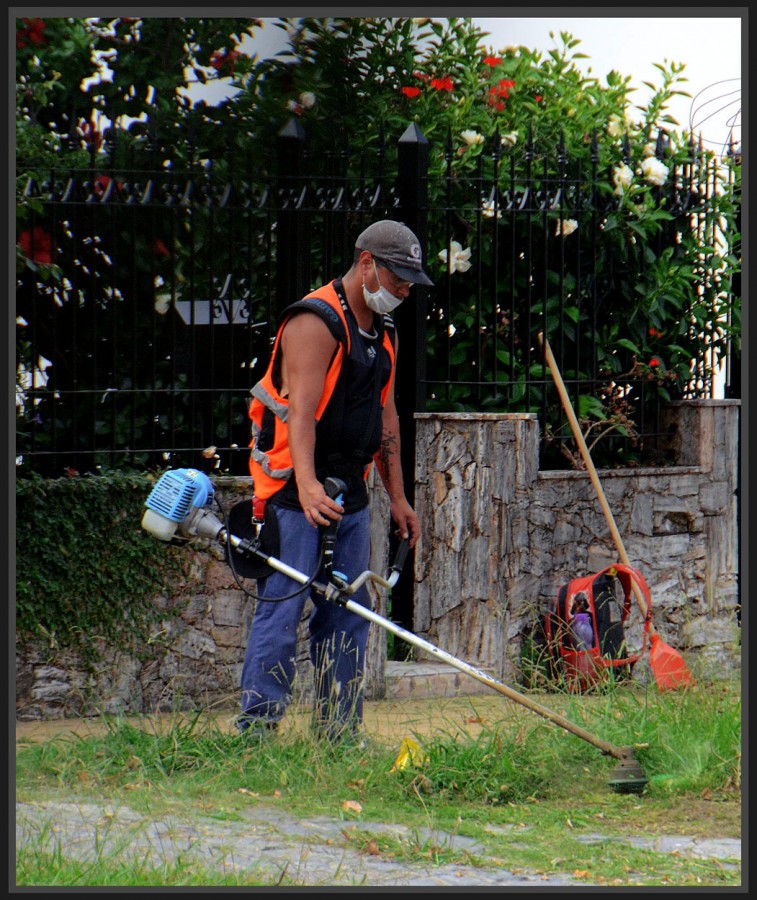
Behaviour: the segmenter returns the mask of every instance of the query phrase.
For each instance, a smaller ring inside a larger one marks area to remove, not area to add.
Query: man
[[[267,372],[251,391],[252,448],[250,466],[256,503],[266,502],[266,522],[274,514],[279,536],[277,558],[303,574],[312,575],[319,561],[323,528],[339,523],[332,567],[351,582],[368,568],[370,551],[368,497],[365,476],[374,461],[390,500],[390,513],[400,535],[414,545],[420,532],[417,517],[406,498],[400,461],[400,432],[393,390],[398,339],[389,313],[408,296],[413,284],[432,285],[423,269],[420,243],[412,231],[400,223],[385,219],[366,228],[356,240],[353,262],[348,272],[284,310]],[[288,577],[276,571],[259,583],[259,596],[242,671],[240,730],[276,727],[290,701],[293,689],[298,625],[309,592]],[[313,592],[314,611],[310,621],[310,653],[316,675],[314,729],[331,740],[355,733],[362,721],[362,686],[369,621]],[[331,475],[348,485],[341,504],[325,492],[324,481]],[[368,608],[371,602],[365,585],[350,598]]]

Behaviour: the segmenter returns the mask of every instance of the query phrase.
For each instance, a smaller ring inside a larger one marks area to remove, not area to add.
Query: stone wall
[[[416,507],[424,527],[417,552],[414,630],[454,655],[481,666],[499,678],[511,682],[520,678],[523,637],[532,634],[546,611],[553,608],[559,587],[573,578],[594,573],[622,559],[587,471],[538,471],[539,428],[535,415],[464,414],[418,415],[417,432]],[[651,589],[653,622],[663,641],[694,656],[702,674],[718,674],[739,665],[738,586],[738,401],[688,401],[675,404],[666,419],[671,443],[682,465],[667,468],[603,470],[597,475],[631,564],[640,571]],[[641,613],[628,619],[628,639],[641,645]]]
[[[620,559],[587,472],[538,470],[538,421],[528,414],[423,414],[417,420],[416,506],[421,522],[421,539],[415,554],[415,633],[455,656],[512,684],[520,680],[523,643],[553,604],[558,587],[572,578],[597,571]],[[740,665],[740,634],[737,622],[739,521],[737,515],[738,401],[691,401],[676,404],[669,412],[668,431],[680,465],[664,469],[600,470],[599,478],[628,555],[650,585],[655,627],[665,641],[684,653],[691,669],[714,678]],[[44,643],[16,647],[16,697],[18,718],[46,718],[114,712],[147,712],[204,707],[233,711],[237,706],[239,677],[255,601],[241,590],[217,547],[192,546],[191,573],[178,598],[156,597],[157,605],[178,604],[178,615],[168,617],[153,636],[147,661],[111,652],[99,674],[85,675],[76,659]],[[375,472],[370,478],[373,512],[373,572],[387,574],[388,506]],[[375,624],[369,641],[366,697],[379,698],[385,691],[386,632]],[[312,686],[307,637],[308,603],[301,624],[298,657],[298,698],[308,700]],[[217,478],[215,487],[226,510],[249,491],[248,479]],[[370,586],[377,613],[387,616],[387,593]],[[629,644],[640,636],[640,617],[628,624]],[[645,678],[641,662],[634,677]]]
[[[76,656],[44,641],[16,646],[16,714],[19,719],[43,719],[102,714],[165,712],[198,708],[228,710],[231,716],[238,707],[241,670],[256,601],[243,590],[255,591],[255,583],[243,579],[237,583],[220,546],[202,542],[187,545],[186,552],[190,557],[189,574],[183,584],[167,586],[166,593],[155,598],[155,605],[172,612],[151,635],[147,661],[100,646],[106,662],[95,674],[85,672]],[[371,570],[386,575],[388,568],[388,505],[373,473],[369,476],[373,498]],[[386,638],[384,633],[372,627],[366,655],[366,697],[383,696]],[[312,666],[310,662],[307,625],[313,606],[308,600],[301,619],[297,655],[297,700],[308,703],[312,695]],[[219,477],[213,479],[219,501],[227,511],[242,498],[249,496],[250,479]],[[369,583],[374,611],[386,616],[387,595]]]

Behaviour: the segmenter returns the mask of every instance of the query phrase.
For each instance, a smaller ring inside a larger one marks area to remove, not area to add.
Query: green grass
[[[15,879],[17,885],[56,887],[93,885],[98,887],[133,886],[155,887],[162,886],[271,886],[271,879],[263,874],[256,874],[254,870],[236,871],[230,866],[217,870],[202,866],[193,865],[181,860],[158,866],[151,866],[135,861],[122,861],[114,854],[98,858],[92,862],[83,862],[63,858],[60,847],[53,853],[32,848],[18,854]],[[293,884],[291,879],[284,877],[274,883],[278,886],[289,886]]]
[[[564,717],[615,746],[631,746],[649,781],[641,794],[618,794],[607,785],[616,760],[602,755],[595,746],[536,716],[504,718],[482,727],[476,736],[451,723],[430,733],[413,733],[424,755],[418,764],[396,769],[397,743],[370,742],[365,750],[349,745],[330,747],[301,732],[283,730],[262,740],[244,738],[201,715],[179,718],[162,731],[114,717],[103,735],[83,738],[69,735],[18,748],[16,763],[18,801],[113,802],[150,817],[169,814],[216,823],[241,821],[252,803],[306,818],[321,814],[348,824],[343,837],[350,847],[399,860],[476,865],[483,862],[421,835],[448,833],[472,837],[486,847],[486,863],[539,872],[575,872],[588,884],[734,885],[740,877],[739,868],[632,847],[614,838],[638,835],[671,834],[731,837],[739,836],[741,769],[741,701],[739,684],[727,681],[660,695],[655,688],[619,687],[589,699],[580,695],[555,698]],[[229,885],[271,883],[253,872],[211,871],[179,862],[155,869],[124,862],[114,853],[86,866],[32,841],[17,857],[17,884],[93,885]],[[396,838],[371,833],[365,826],[380,821],[405,828]],[[599,833],[602,840],[579,842],[579,837]]]

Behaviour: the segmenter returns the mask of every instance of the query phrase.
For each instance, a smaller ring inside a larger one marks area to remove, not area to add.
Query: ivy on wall
[[[189,557],[180,548],[157,540],[140,528],[145,501],[154,483],[149,474],[114,472],[49,479],[33,476],[16,481],[16,640],[22,643],[44,638],[52,647],[77,651],[85,664],[92,666],[98,659],[97,646],[103,642],[141,657],[146,653],[151,626],[175,612],[170,601],[186,576]],[[162,593],[166,597],[165,610],[153,600]]]

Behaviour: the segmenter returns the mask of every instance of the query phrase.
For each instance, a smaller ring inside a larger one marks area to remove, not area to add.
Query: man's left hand
[[[410,505],[406,498],[391,502],[390,510],[391,516],[398,527],[398,534],[401,539],[408,539],[408,545],[411,549],[416,543],[420,533],[418,517],[413,509]]]

